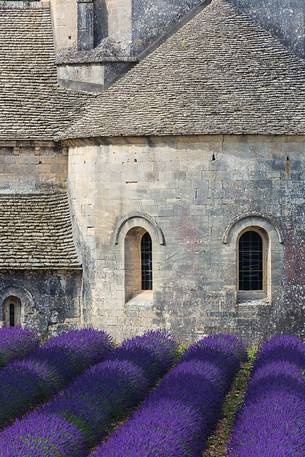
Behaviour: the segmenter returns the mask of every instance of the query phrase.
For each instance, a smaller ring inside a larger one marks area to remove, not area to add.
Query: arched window
[[[147,231],[143,236],[141,242],[141,263],[142,285],[142,290],[152,290],[153,286],[152,269],[152,241],[150,236]]]
[[[13,296],[8,298],[4,301],[3,308],[4,325],[12,327],[21,325],[21,302],[19,298]]]
[[[15,304],[11,303],[9,305],[9,326],[13,327],[13,326],[17,325],[15,323]]]
[[[143,227],[133,227],[127,234],[125,238],[125,300],[127,301],[140,294],[144,291],[148,291],[153,289],[153,268],[152,245],[152,240],[150,235]]]
[[[239,241],[239,291],[264,291],[264,265],[265,261],[264,256],[264,245],[262,236],[256,230],[248,230],[240,236]]]

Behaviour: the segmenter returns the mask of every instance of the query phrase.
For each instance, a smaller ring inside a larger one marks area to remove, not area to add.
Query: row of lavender
[[[276,336],[263,345],[255,363],[243,406],[238,415],[229,446],[228,457],[305,457],[305,345],[299,338],[291,336]]]
[[[176,344],[166,335],[159,332],[153,332],[141,337],[137,337],[126,342],[118,349],[109,354],[105,361],[91,368],[52,401],[30,414],[1,433],[0,438],[1,456],[46,457],[52,456],[79,457],[87,455],[90,449],[108,434],[113,423],[126,416],[131,409],[147,396],[149,389],[174,363],[176,356]],[[169,371],[155,390],[147,397],[142,406],[127,422],[112,435],[108,442],[97,449],[94,455],[144,457],[153,455],[180,456],[199,456],[220,415],[223,401],[242,359],[246,357],[244,349],[238,339],[232,336],[216,335],[207,338],[191,346],[176,367]]]
[[[28,343],[27,348],[32,350],[26,357],[20,360],[13,361],[0,370],[0,426],[2,427],[17,417],[21,416],[44,400],[48,399],[70,382],[78,375],[90,366],[104,359],[107,353],[115,348],[109,336],[104,332],[91,329],[76,330],[65,333],[50,339],[40,346],[38,340],[34,339],[28,331],[16,328],[14,335],[28,335]],[[34,341],[31,347],[30,341]]]
[[[155,456],[178,457],[200,457],[208,439],[220,417],[223,402],[241,362],[247,358],[243,345],[235,336],[218,334],[208,337],[191,346],[185,354],[181,362],[171,371],[164,378],[159,385],[144,402],[138,411],[104,443],[91,454],[92,457],[146,457]]]
[[[69,386],[52,400],[5,430],[0,435],[1,457],[14,457],[18,456],[29,457],[43,457],[68,456],[75,457],[87,455],[90,448],[108,433],[112,423],[126,416],[129,410],[145,397],[148,391],[169,368],[175,363],[177,356],[177,345],[168,335],[161,332],[149,332],[148,334],[125,341],[121,347],[109,353],[105,361],[97,364],[80,376]]]
[[[18,327],[5,327],[0,329],[0,369],[6,365],[13,360],[20,359],[22,358],[39,347],[39,339],[29,330]]]

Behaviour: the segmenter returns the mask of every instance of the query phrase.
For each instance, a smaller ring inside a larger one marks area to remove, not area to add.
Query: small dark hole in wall
[[[212,161],[215,161],[216,160],[215,155],[214,153],[212,156]]]
[[[39,164],[42,164],[42,161],[39,161]]]
[[[134,159],[134,162],[137,163],[137,159]]]
[[[69,38],[67,39],[71,40],[72,36],[71,35],[67,37]]]
[[[286,159],[288,162],[290,159],[288,155]]]

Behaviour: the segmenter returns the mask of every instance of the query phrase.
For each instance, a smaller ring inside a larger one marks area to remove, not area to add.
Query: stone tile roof
[[[80,263],[74,246],[68,198],[66,193],[55,193],[53,194],[36,194],[0,195],[0,269],[80,269]]]
[[[70,124],[84,102],[93,97],[86,94],[79,94],[57,86],[57,70],[55,64],[55,55],[51,17],[49,8],[37,7],[10,8],[0,4],[0,140],[13,139],[50,140]]]
[[[66,138],[109,136],[227,134],[305,134],[305,62],[294,56],[278,41],[233,5],[231,0],[213,0],[211,4],[205,8],[125,76],[95,100],[86,110],[85,114],[64,134]]]

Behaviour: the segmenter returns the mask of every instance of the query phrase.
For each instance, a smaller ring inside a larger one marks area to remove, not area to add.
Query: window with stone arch
[[[269,238],[267,233],[262,227],[248,227],[239,234],[237,250],[238,254],[238,259],[237,263],[238,269],[238,289],[240,296],[249,296],[249,298],[262,298],[267,296],[267,291],[270,280],[269,269]]]
[[[148,231],[141,227],[135,227],[129,230],[125,238],[124,255],[125,253],[125,298],[126,302],[138,295],[144,292],[148,293],[152,293],[153,289],[153,244],[151,236]]]
[[[21,308],[22,306],[21,301],[18,297],[12,296],[6,299],[3,304],[3,316],[4,326],[8,327],[21,326]]]

